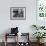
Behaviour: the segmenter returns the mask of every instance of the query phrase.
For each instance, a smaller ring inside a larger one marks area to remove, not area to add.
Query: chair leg
[[[5,43],[5,46],[7,46],[7,42],[5,41],[4,45]]]
[[[5,41],[5,46],[7,46],[7,34],[5,34],[5,40],[4,43]]]

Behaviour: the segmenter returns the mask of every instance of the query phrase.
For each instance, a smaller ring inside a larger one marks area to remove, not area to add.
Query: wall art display
[[[25,20],[26,18],[26,7],[11,7],[10,10],[10,19],[13,20]]]
[[[37,3],[37,13],[39,17],[46,17],[46,0],[38,0]]]
[[[37,5],[36,3],[37,10],[36,21],[37,25],[41,25],[45,26],[46,24],[46,0],[37,0]]]

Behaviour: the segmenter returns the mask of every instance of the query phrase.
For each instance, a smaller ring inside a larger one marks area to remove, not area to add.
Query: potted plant
[[[40,43],[40,41],[42,38],[46,38],[43,36],[46,36],[45,34],[46,34],[45,32],[35,32],[33,35],[36,37],[38,42]]]

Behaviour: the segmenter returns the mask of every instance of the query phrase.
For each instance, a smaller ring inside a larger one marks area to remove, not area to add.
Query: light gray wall
[[[5,29],[18,26],[19,27],[19,31],[22,32],[31,32],[30,27],[32,24],[36,24],[36,0],[0,0],[0,33],[4,32]],[[26,20],[10,20],[10,7],[26,7]]]
[[[36,0],[0,0],[0,34],[4,33],[7,29],[13,27],[17,27],[15,26],[19,27],[19,31],[22,32],[29,32],[32,37],[32,32],[33,32],[30,26],[33,24],[36,24]],[[10,7],[26,7],[26,20],[10,20]],[[8,32],[8,31],[7,30],[7,32]]]

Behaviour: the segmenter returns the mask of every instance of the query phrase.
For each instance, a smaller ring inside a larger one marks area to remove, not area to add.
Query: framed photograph
[[[46,25],[45,21],[46,23],[46,0],[37,0],[36,3],[36,12],[37,10],[36,15],[36,24],[38,25],[42,25],[40,26],[44,25],[42,26]]]
[[[11,7],[10,10],[10,19],[13,20],[25,20],[26,18],[26,8],[24,7]]]

